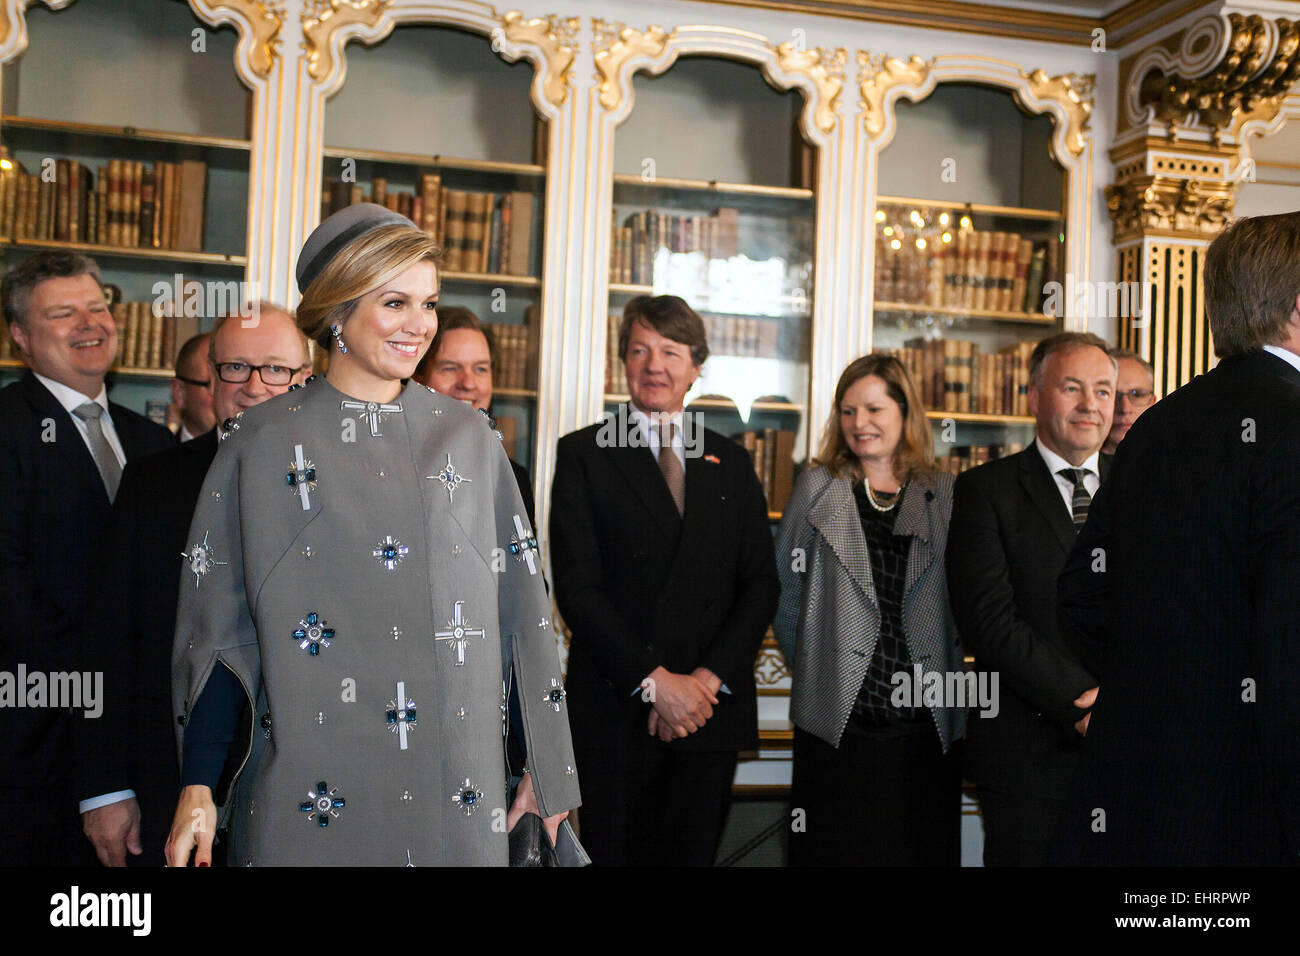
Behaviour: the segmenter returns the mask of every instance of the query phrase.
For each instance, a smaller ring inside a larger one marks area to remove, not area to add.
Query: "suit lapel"
[[[1020,453],[1020,483],[1025,493],[1050,526],[1063,550],[1068,554],[1072,550],[1077,536],[1072,518],[1066,508],[1057,485],[1035,444],[1031,444]]]
[[[114,429],[122,446],[127,462],[131,461],[147,453],[147,449],[143,445],[136,421],[126,408],[110,401],[110,413]]]
[[[650,513],[654,523],[671,542],[676,543],[682,524],[682,519],[653,454],[647,446],[630,447],[616,444],[605,449],[624,476],[628,484]],[[686,507],[689,515],[691,495],[691,475],[688,467],[686,479]]]
[[[54,442],[50,442],[53,454],[60,464],[60,470],[67,481],[81,483],[87,489],[93,488],[103,495],[105,505],[109,503],[108,495],[97,466],[71,415],[67,412],[50,391],[29,370],[23,378],[29,403],[34,411],[34,427],[40,432],[44,430],[43,420],[47,418],[55,422]]]
[[[710,532],[717,526],[721,510],[727,506],[721,497],[724,492],[720,462],[707,460],[702,456],[688,459],[685,469],[685,510],[681,520],[681,534],[676,560],[698,560],[698,555],[720,547],[726,547],[730,542],[716,540],[717,536]],[[713,452],[713,458],[718,460],[712,437],[705,432],[705,454]],[[659,480],[671,506],[672,500],[661,474]],[[656,474],[660,474],[656,463]]]
[[[923,473],[918,475],[910,482],[904,494],[893,532],[897,536],[912,536],[912,543],[909,550],[904,587],[904,603],[914,585],[934,561],[933,532],[929,503],[933,500],[933,490],[929,476]]]
[[[873,606],[877,600],[870,574],[866,543],[849,479],[834,479],[808,511],[808,520],[828,543],[839,560]]]

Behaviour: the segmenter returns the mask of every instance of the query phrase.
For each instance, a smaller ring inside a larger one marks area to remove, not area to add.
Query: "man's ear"
[[[1027,393],[1028,408],[1030,415],[1036,417],[1039,403],[1039,390],[1037,386],[1030,384]]]
[[[15,344],[21,353],[25,355],[30,355],[26,331],[21,323],[10,323],[9,330]]]

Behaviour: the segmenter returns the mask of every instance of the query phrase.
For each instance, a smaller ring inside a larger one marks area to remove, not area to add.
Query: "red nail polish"
[[[210,864],[207,862],[199,862],[196,866],[203,867],[208,867]]]

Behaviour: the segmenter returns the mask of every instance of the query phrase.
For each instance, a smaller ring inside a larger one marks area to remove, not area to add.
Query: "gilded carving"
[[[547,62],[547,77],[544,87],[547,100],[558,107],[566,100],[572,78],[572,69],[575,58],[579,20],[575,18],[563,18],[553,15],[542,18],[527,19],[518,11],[510,11],[500,18],[504,36],[513,43],[533,45],[540,49]]]
[[[1028,84],[1028,90],[1035,98],[1054,100],[1064,107],[1066,115],[1066,127],[1065,142],[1067,150],[1074,156],[1082,155],[1085,145],[1085,134],[1089,127],[1095,81],[1095,74],[1066,74],[1050,77],[1039,68],[1031,73],[1022,73]]]
[[[873,55],[859,49],[857,56],[860,80],[860,108],[864,115],[865,128],[869,136],[874,137],[882,132],[886,123],[884,99],[889,89],[900,84],[918,86],[925,82],[931,66],[918,56],[912,56],[907,62],[880,54]]]
[[[620,24],[593,19],[593,32],[596,38],[594,58],[599,80],[600,100],[602,107],[608,111],[614,109],[621,103],[623,94],[619,81],[619,75],[624,64],[634,56],[647,56],[653,58],[662,55],[672,35],[660,27],[651,25],[644,33]]]
[[[1239,127],[1242,114],[1265,115],[1276,112],[1290,87],[1300,78],[1300,29],[1295,21],[1283,19],[1269,20],[1257,14],[1228,13],[1226,17],[1229,31],[1222,58],[1207,71],[1198,76],[1188,77],[1154,68],[1140,79],[1139,103],[1152,108],[1157,120],[1172,125],[1193,120],[1201,122],[1217,133]],[[1188,31],[1189,36],[1204,33],[1197,24]]]
[[[304,0],[302,11],[302,28],[309,75],[318,82],[330,74],[333,68],[333,53],[331,49],[331,38],[335,31],[346,26],[359,23],[373,28],[391,8],[391,0]]]
[[[16,28],[25,35],[25,17],[26,7],[35,0],[0,0],[0,48],[4,48],[9,43],[11,33]],[[50,10],[59,10],[69,5],[74,0],[42,0]],[[23,45],[27,42],[23,39]]]
[[[815,126],[823,133],[830,133],[835,125],[838,99],[844,83],[843,77],[846,61],[846,52],[842,47],[831,51],[820,47],[813,49],[798,49],[791,40],[776,46],[777,62],[781,69],[788,73],[798,73],[808,76],[818,89],[817,105],[814,118]]]
[[[755,666],[754,671],[757,687],[773,687],[777,685],[784,679],[791,677],[791,671],[779,647],[766,645],[761,647]]]
[[[284,4],[259,0],[215,0],[205,5],[213,11],[224,9],[236,12],[248,23],[252,36],[249,57],[249,67],[255,75],[265,78],[269,76],[277,56],[285,13]]]
[[[1105,192],[1108,210],[1114,223],[1114,237],[1116,241],[1155,230],[1180,232],[1198,235],[1215,234],[1231,219],[1235,198],[1232,184],[1149,175],[1143,175],[1106,188]]]

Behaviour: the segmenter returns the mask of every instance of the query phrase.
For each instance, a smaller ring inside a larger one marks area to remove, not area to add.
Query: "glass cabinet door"
[[[326,105],[321,218],[355,202],[375,202],[409,217],[443,246],[438,313],[448,315],[453,307],[467,309],[490,330],[495,346],[490,407],[509,457],[531,469],[534,459],[546,174],[537,145],[544,133],[528,98],[533,69],[525,62],[506,64],[492,51],[489,37],[440,27],[402,26],[375,47],[350,46],[345,85]],[[391,99],[400,90],[403,110],[375,110],[375,101]],[[521,117],[523,122],[501,123],[502,103]]]
[[[1061,272],[1065,261],[1064,174],[1048,153],[1051,119],[1022,114],[1009,93],[968,84],[946,84],[919,105],[899,105],[899,135],[882,153],[874,227],[875,256],[873,346],[900,357],[914,380],[934,425],[939,466],[955,473],[1023,448],[1034,434],[1027,402],[1029,358],[1037,341],[1062,329],[1070,280]],[[970,132],[955,144],[950,132],[956,122]],[[949,130],[942,143],[926,141],[936,130]],[[919,164],[917,156],[941,157],[945,149],[954,155]]]
[[[681,62],[660,78],[636,77],[637,99],[629,119],[617,132],[611,234],[609,321],[605,384],[607,411],[629,398],[618,342],[624,307],[634,296],[671,294],[682,297],[703,319],[711,353],[685,400],[687,410],[701,414],[704,425],[735,440],[749,450],[773,518],[779,518],[807,448],[811,310],[813,294],[814,193],[810,187],[789,185],[795,163],[772,162],[771,136],[784,146],[792,142],[798,96],[771,91],[755,68],[720,60],[692,59]],[[654,138],[654,131],[672,115],[674,136]]]

